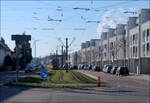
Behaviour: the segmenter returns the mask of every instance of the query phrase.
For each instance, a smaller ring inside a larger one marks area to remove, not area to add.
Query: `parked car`
[[[107,66],[106,68],[106,72],[109,73],[111,72],[112,66]]]
[[[78,69],[81,69],[81,65],[83,64],[78,64]]]
[[[85,65],[84,68],[84,70],[88,70],[88,65]]]
[[[78,66],[76,65],[71,65],[70,69],[75,70],[73,69],[78,69]]]
[[[117,66],[113,66],[112,70],[111,68],[111,73],[114,74],[116,74],[116,71],[118,67]]]
[[[95,71],[100,71],[100,66],[93,66],[92,70],[93,69]]]
[[[84,69],[85,65],[83,65],[85,64],[81,65],[81,69]]]
[[[64,70],[69,69],[69,65],[68,64],[64,64],[63,67]]]
[[[92,70],[93,66],[94,65],[89,65],[88,68],[88,70]]]
[[[78,67],[78,69],[83,69],[84,68],[84,64],[79,64]]]
[[[103,72],[107,72],[107,70],[106,70],[108,66],[112,66],[108,64],[105,64],[103,68]]]
[[[32,65],[27,65],[25,69],[25,73],[29,73],[30,72],[35,71],[35,67],[31,66]]]
[[[116,74],[119,75],[129,75],[129,71],[127,67],[118,67],[116,71]]]

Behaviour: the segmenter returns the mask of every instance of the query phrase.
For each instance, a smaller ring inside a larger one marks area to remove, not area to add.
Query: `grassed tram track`
[[[90,81],[96,82],[97,80],[94,79],[89,77],[82,73],[78,73],[84,78],[85,78]]]
[[[81,83],[96,83],[96,80],[93,79],[87,76],[86,75],[76,71],[72,71],[72,73],[77,79],[78,77],[78,81],[79,79]]]
[[[81,81],[75,74],[75,73],[71,71],[72,76],[75,80],[80,81]]]
[[[88,83],[95,84],[96,82],[97,81],[87,76],[86,75],[76,71],[71,70],[67,72],[64,70],[55,70],[54,74],[55,73],[52,77],[49,77],[52,79],[50,79],[52,83],[63,84],[71,84],[69,83],[74,84],[87,84]]]
[[[63,81],[63,71],[60,70],[60,81]]]
[[[41,87],[45,87],[62,88],[79,88],[92,87],[96,87],[97,85],[95,81],[93,81],[93,79],[87,76],[86,75],[76,71],[71,71],[71,70],[67,72],[64,70],[53,70],[49,72],[49,76],[48,79],[42,79],[39,74],[33,75],[30,77],[28,77],[28,80],[24,79],[22,79],[22,81],[16,83],[16,82],[9,83],[8,85],[12,85],[27,86]],[[40,80],[41,82],[38,81]],[[36,75],[36,79],[35,77]],[[32,82],[33,81],[35,82]]]

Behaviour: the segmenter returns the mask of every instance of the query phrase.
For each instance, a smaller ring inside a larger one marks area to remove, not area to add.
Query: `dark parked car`
[[[111,70],[111,72],[112,74],[116,74],[116,71],[118,67],[114,66]]]
[[[78,69],[82,69],[83,64],[79,64],[78,67]]]
[[[108,64],[105,64],[103,68],[103,72],[107,72],[107,70],[106,70],[108,66],[112,66]]]
[[[77,65],[73,65],[69,68],[73,70],[75,69],[78,69],[78,66]]]
[[[25,73],[28,73],[34,71],[36,69],[32,66],[27,66],[25,69]]]
[[[78,69],[84,69],[84,64],[79,64],[78,67]]]
[[[89,65],[88,68],[90,71],[93,67],[93,65]]]
[[[93,70],[96,71],[100,71],[100,66],[93,66]]]
[[[84,68],[84,70],[88,70],[88,65],[85,65]]]
[[[129,75],[129,71],[127,67],[118,67],[116,71],[116,74],[119,75]]]
[[[111,72],[112,66],[107,66],[106,68],[106,72],[109,73]]]
[[[83,64],[81,67],[83,70],[86,65]]]

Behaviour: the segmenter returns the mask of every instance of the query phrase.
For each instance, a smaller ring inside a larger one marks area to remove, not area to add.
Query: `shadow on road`
[[[137,91],[123,90],[102,90],[88,89],[80,89],[72,90],[74,89],[70,90],[72,89],[67,89],[63,91],[68,92],[76,93],[85,94],[97,94],[102,95],[100,94],[106,95],[110,95],[111,94],[115,95],[126,94],[134,93]]]
[[[21,93],[24,91],[29,90],[27,89],[31,89],[31,87],[26,87],[12,86],[0,86],[0,102],[1,102],[8,99]]]

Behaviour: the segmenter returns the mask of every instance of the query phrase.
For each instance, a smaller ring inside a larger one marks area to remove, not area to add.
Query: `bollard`
[[[100,87],[101,81],[100,80],[100,76],[98,76],[98,80],[97,83],[98,87]]]

